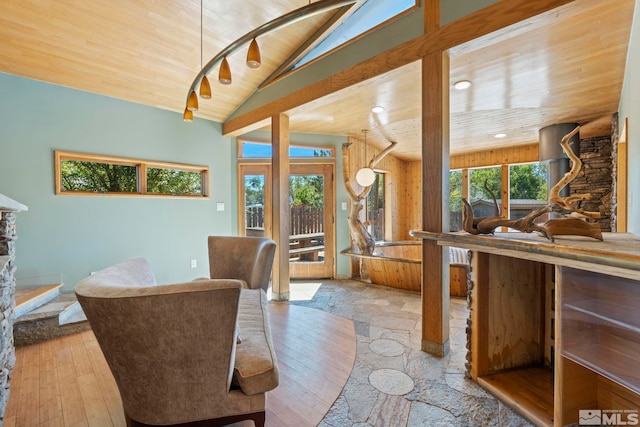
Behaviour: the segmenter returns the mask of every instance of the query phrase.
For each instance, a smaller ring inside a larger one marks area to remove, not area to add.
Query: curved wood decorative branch
[[[464,197],[463,200],[463,209],[462,213],[463,221],[463,229],[469,233],[474,235],[483,234],[494,234],[496,227],[509,227],[525,233],[537,232],[553,242],[554,238],[545,227],[534,223],[535,220],[542,215],[551,211],[551,206],[543,206],[532,211],[523,218],[516,220],[495,216],[474,218],[472,207]]]
[[[565,174],[551,189],[549,195],[549,203],[555,211],[562,213],[575,213],[580,216],[591,218],[601,218],[601,213],[585,211],[579,206],[581,202],[592,197],[590,193],[584,194],[576,194],[565,197],[560,196],[560,191],[577,177],[581,170],[583,165],[581,160],[573,151],[569,145],[569,141],[579,130],[581,126],[577,126],[574,130],[564,136],[560,142],[562,149],[572,162],[570,171]]]
[[[351,179],[351,173],[349,166],[349,149],[351,144],[343,144],[342,148],[343,168],[343,179],[346,190],[349,196],[349,204],[348,221],[352,243],[362,254],[371,255],[375,248],[375,242],[365,226],[360,219],[361,212],[364,208],[363,202],[367,197],[371,189],[371,186],[364,187],[359,193],[354,189]],[[388,141],[391,142],[387,147],[371,159],[367,166],[373,170],[377,164],[388,154],[394,149],[397,144],[395,141]]]

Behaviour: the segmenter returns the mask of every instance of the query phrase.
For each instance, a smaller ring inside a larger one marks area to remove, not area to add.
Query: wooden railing
[[[324,222],[323,218],[324,212],[324,208],[294,207],[290,207],[290,235],[299,235],[320,233],[324,233]],[[245,221],[247,229],[264,229],[264,208],[261,206],[252,206],[245,209]]]

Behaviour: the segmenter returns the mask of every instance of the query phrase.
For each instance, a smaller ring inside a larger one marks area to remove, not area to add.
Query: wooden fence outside
[[[324,223],[323,218],[324,212],[324,208],[294,207],[290,207],[290,235],[300,235],[324,232]],[[264,208],[261,206],[253,206],[246,208],[245,215],[246,229],[264,229]]]

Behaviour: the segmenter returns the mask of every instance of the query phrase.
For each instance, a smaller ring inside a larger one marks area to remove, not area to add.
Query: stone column
[[[0,194],[0,425],[3,424],[5,409],[8,401],[11,371],[15,363],[15,352],[13,336],[13,330],[15,299],[15,248],[16,232],[15,228],[16,212],[26,211],[27,207]]]

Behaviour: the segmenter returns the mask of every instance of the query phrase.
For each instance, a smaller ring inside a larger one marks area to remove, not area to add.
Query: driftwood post
[[[346,189],[350,199],[349,201],[348,222],[351,236],[352,246],[356,247],[360,253],[369,255],[373,254],[375,244],[374,240],[368,231],[364,223],[360,220],[361,216],[361,212],[364,208],[364,202],[372,186],[363,187],[358,193],[352,184],[351,177],[355,177],[355,172],[350,170],[349,151],[352,144],[348,143],[342,145],[343,169],[343,178]],[[389,152],[393,150],[397,143],[391,140],[389,146],[372,158],[368,165],[372,170]]]

